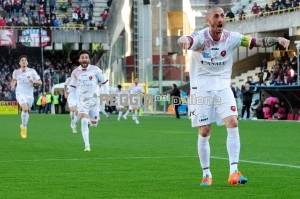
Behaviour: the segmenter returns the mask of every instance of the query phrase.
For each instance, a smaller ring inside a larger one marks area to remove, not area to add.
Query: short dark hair
[[[26,58],[28,60],[27,56],[25,55],[21,55],[19,58],[19,63],[22,58]]]
[[[120,85],[118,85],[117,88],[120,89],[123,87]]]
[[[78,53],[78,57],[79,57],[83,54],[88,54],[90,58],[90,52],[86,50],[82,50]]]

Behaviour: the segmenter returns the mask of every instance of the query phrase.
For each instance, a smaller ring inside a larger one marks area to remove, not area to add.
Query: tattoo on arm
[[[262,38],[262,43],[263,47],[270,47],[275,45],[278,44],[278,38],[274,37],[264,37],[266,38]]]

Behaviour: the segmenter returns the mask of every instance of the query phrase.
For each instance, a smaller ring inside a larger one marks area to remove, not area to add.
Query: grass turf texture
[[[241,152],[239,168],[249,181],[246,185],[230,186],[227,183],[229,168],[228,158],[226,148],[226,130],[224,126],[220,127],[213,125],[211,140],[211,169],[213,176],[213,185],[209,187],[199,187],[202,175],[197,154],[197,130],[190,127],[190,121],[185,117],[177,121],[173,116],[142,116],[138,126],[129,118],[118,122],[114,114],[109,121],[103,119],[96,128],[90,128],[90,134],[91,152],[83,152],[84,147],[79,124],[77,135],[71,132],[69,115],[45,115],[31,114],[28,129],[28,138],[24,140],[19,136],[20,115],[0,115],[0,143],[1,158],[0,163],[0,198],[6,199],[17,198],[55,198],[156,198],[273,198],[300,198],[300,160],[299,156],[300,148],[299,142],[300,138],[299,123],[282,121],[240,121]]]

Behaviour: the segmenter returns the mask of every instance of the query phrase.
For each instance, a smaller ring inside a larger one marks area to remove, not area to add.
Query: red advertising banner
[[[0,32],[0,46],[13,46],[15,43],[13,30],[11,29],[9,30],[5,29],[1,29]]]
[[[26,29],[24,30],[20,30],[18,31],[18,35],[19,43],[22,43],[23,46],[32,47],[47,46],[51,46],[51,30],[41,30],[41,39],[40,36],[40,29]],[[41,46],[40,43],[40,38],[41,40]]]

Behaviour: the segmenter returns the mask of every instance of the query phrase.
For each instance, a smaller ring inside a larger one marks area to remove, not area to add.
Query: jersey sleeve
[[[230,32],[231,43],[232,49],[235,49],[239,47],[240,46],[244,46],[248,47],[246,46],[247,44],[247,40],[246,40],[247,38],[243,35],[237,32]]]
[[[188,36],[188,37],[192,40],[191,45],[189,49],[192,50],[197,50],[201,47],[204,42],[204,37],[200,35],[204,35],[200,33],[202,32],[200,31],[196,32],[195,32]]]
[[[40,76],[37,74],[36,70],[33,70],[33,80],[40,80]]]
[[[74,73],[74,71],[73,71],[70,78],[70,82],[67,88],[68,92],[71,93],[75,92],[77,85],[77,79]]]
[[[108,81],[108,80],[103,73],[103,71],[102,70],[98,68],[96,72],[96,76],[99,82],[101,82],[102,85],[106,84]]]

